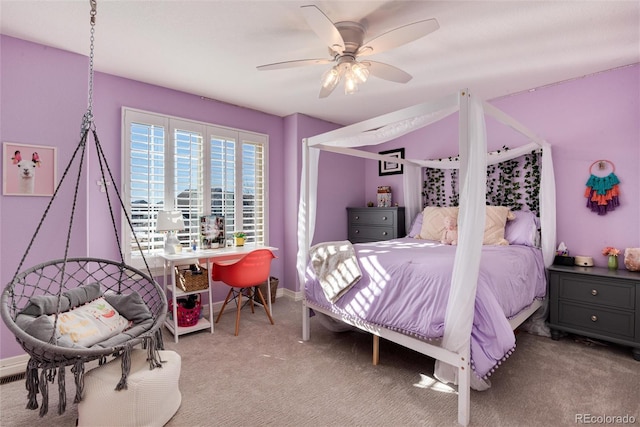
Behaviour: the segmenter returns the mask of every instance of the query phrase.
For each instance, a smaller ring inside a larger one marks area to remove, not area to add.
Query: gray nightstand
[[[598,267],[554,266],[549,267],[549,285],[550,313],[549,324],[552,334],[552,339],[559,339],[562,331],[599,339],[632,347],[633,358],[640,361],[640,273],[623,270],[610,270]]]
[[[405,228],[405,207],[368,207],[360,208],[348,207],[348,239],[353,243],[358,243],[388,240],[401,237],[405,237],[406,233]]]

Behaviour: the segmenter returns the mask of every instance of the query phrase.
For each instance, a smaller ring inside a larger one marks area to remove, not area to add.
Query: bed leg
[[[470,420],[470,376],[471,372],[469,363],[464,363],[464,358],[462,359],[463,364],[458,369],[458,422],[460,425],[467,426]]]
[[[303,302],[302,319],[302,337],[303,341],[308,341],[310,338],[310,309]]]
[[[377,335],[373,334],[373,364],[374,366],[379,364],[379,341],[380,337]]]

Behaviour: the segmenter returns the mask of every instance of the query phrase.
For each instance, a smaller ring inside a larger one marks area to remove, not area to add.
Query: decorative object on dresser
[[[405,207],[364,208],[348,207],[348,239],[353,243],[358,243],[388,240],[405,236]]]
[[[606,246],[602,251],[602,254],[608,257],[608,268],[611,270],[617,270],[618,268],[618,258],[617,258],[621,251],[616,248],[610,246]]]
[[[377,197],[378,207],[392,207],[392,192],[390,186],[378,186],[377,191]]]
[[[634,272],[640,271],[640,248],[626,248],[624,255],[624,264],[627,270],[632,271],[636,271]]]
[[[558,340],[564,332],[572,333],[632,347],[633,359],[640,361],[640,275],[623,270],[611,270],[599,267],[561,266],[550,266],[549,270],[550,326],[553,340]]]

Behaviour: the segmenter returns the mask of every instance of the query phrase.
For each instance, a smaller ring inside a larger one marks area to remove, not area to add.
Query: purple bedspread
[[[412,238],[403,238],[382,242],[354,244],[362,276],[361,280],[334,304],[328,301],[311,268],[307,268],[305,290],[308,301],[334,312],[426,340],[441,338],[444,332],[444,320],[456,247]],[[534,300],[544,297],[546,292],[545,270],[541,252],[538,248],[513,245],[509,246],[483,246],[477,291],[471,342],[471,353],[472,365],[477,375],[486,378],[500,361],[508,357],[515,346],[515,337],[507,320],[532,304]]]

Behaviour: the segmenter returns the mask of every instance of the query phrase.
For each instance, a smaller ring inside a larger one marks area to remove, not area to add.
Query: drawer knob
[[[359,234],[359,230],[356,229],[355,232],[357,234]]]
[[[385,230],[382,234],[385,236],[388,234]]]
[[[592,315],[591,318],[592,321],[595,322],[598,320],[598,319],[596,315]]]
[[[359,216],[356,215],[355,218],[357,221],[359,218]]]
[[[594,296],[598,295],[598,291],[595,289],[594,288],[591,292],[592,295]]]
[[[388,217],[384,216],[383,215],[382,220],[387,220],[387,218]]]

